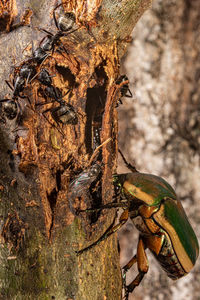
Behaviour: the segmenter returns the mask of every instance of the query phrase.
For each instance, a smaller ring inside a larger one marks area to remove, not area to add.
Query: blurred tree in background
[[[200,175],[200,63],[200,2],[193,0],[164,1],[155,0],[151,9],[146,12],[140,20],[133,32],[133,42],[124,61],[123,73],[127,73],[130,83],[130,87],[134,95],[133,99],[124,99],[123,104],[119,109],[119,145],[128,161],[134,163],[139,171],[156,174],[165,178],[175,189],[177,194],[182,201],[184,207],[198,238],[200,237],[200,193],[199,189]],[[198,262],[190,274],[176,282],[169,279],[149,252],[150,269],[140,286],[129,296],[130,300],[135,299],[176,299],[183,300],[187,299],[197,300],[200,296],[200,275]],[[124,265],[135,251],[137,231],[130,222],[120,233],[121,249],[121,264]],[[133,268],[129,273],[129,280],[134,278],[136,269]],[[122,161],[118,172],[127,172]],[[134,246],[129,246],[131,240]]]

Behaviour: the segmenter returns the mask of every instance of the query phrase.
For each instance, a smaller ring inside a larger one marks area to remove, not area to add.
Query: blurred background
[[[130,82],[130,88],[133,94],[133,98],[123,98],[123,104],[118,108],[119,118],[119,146],[128,161],[134,165],[141,172],[152,173],[165,178],[174,188],[182,203],[199,241],[200,241],[200,115],[200,1],[194,0],[174,0],[168,1],[154,0],[152,7],[142,17],[135,28],[133,34],[133,40],[128,52],[124,59],[121,74],[127,74]],[[129,297],[130,300],[141,299],[145,300],[152,299],[200,300],[200,260],[198,260],[192,272],[185,277],[177,281],[170,280],[149,251],[147,250],[149,261],[149,271],[141,283]],[[138,233],[130,221],[119,233],[121,253],[121,266],[125,265],[136,252]],[[133,267],[126,276],[129,283],[137,274],[137,267]],[[118,173],[124,173],[128,172],[119,155],[118,166]]]

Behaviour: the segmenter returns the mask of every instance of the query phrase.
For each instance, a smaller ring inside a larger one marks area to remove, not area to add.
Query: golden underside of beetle
[[[147,217],[146,219],[145,214],[132,219],[134,224],[141,234],[141,239],[143,240],[145,247],[149,249],[154,255],[159,262],[162,267],[169,277],[175,280],[189,273],[182,267],[182,265],[177,257],[177,253],[174,250],[170,237],[167,232],[165,232],[162,228],[158,226],[152,218],[152,216]],[[145,212],[145,209],[140,209],[140,212]],[[179,249],[179,251],[183,251],[183,249]],[[191,263],[188,267],[192,267]],[[158,213],[159,215],[159,211],[157,207]],[[177,243],[174,245],[177,246]]]

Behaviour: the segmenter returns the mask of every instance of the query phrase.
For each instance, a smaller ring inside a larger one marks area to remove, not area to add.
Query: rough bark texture
[[[89,191],[82,196],[80,202],[74,204],[83,209],[93,204],[98,205],[112,201],[112,173],[116,170],[117,132],[117,113],[115,107],[120,95],[120,86],[115,83],[119,75],[119,62],[127,47],[130,33],[141,15],[151,2],[146,0],[103,1],[99,0],[94,1],[72,0],[63,2],[65,12],[74,12],[79,30],[63,38],[61,44],[55,48],[54,53],[48,56],[42,65],[53,77],[53,86],[59,88],[64,96],[70,88],[70,93],[63,99],[74,107],[78,117],[78,125],[57,125],[50,113],[44,114],[45,109],[59,105],[55,101],[42,105],[38,105],[48,100],[44,95],[44,88],[36,78],[24,88],[23,95],[28,96],[30,100],[18,98],[21,117],[9,121],[5,117],[2,102],[1,109],[2,124],[0,139],[1,157],[0,178],[1,184],[0,188],[1,198],[0,206],[1,216],[1,258],[0,277],[1,285],[0,298],[5,299],[106,299],[121,299],[121,275],[118,260],[119,259],[115,236],[110,238],[90,251],[84,253],[77,258],[75,251],[93,242],[115,221],[115,210],[96,215],[86,214],[76,217],[70,211],[67,199],[69,182],[89,166],[91,156],[97,146],[110,138],[110,142],[103,146],[97,157],[102,164],[102,177],[96,182],[97,200],[94,196],[96,191]],[[4,84],[4,80],[18,75],[23,62],[31,56],[31,41],[37,47],[45,34],[35,28],[41,27],[55,34],[56,30],[52,15],[55,1],[13,1],[1,2],[0,16],[1,20],[0,55],[2,63],[0,73],[2,85],[0,99],[12,98],[12,91]],[[33,15],[30,27],[22,26],[28,24],[31,11]],[[42,69],[37,65],[38,72]],[[60,13],[60,7],[55,14]]]
[[[200,236],[200,204],[199,200],[200,196],[199,188],[200,176],[199,160],[200,148],[200,108],[199,103],[200,95],[199,80],[200,56],[199,52],[200,46],[200,1],[189,1],[185,0],[173,1],[164,1],[154,0],[152,9],[147,11],[138,23],[133,34],[133,42],[126,58],[123,71],[129,76],[131,90],[134,94],[134,99],[124,99],[124,105],[119,108],[119,135],[120,147],[129,161],[134,161],[138,170],[142,172],[152,173],[164,177],[175,189],[183,204],[190,221],[199,239]],[[199,259],[192,272],[184,278],[174,282],[168,278],[151,255],[149,255],[150,269],[142,283],[129,298],[134,299],[178,299],[182,300],[189,299],[199,299],[200,291],[199,279],[200,281]],[[122,253],[122,266],[135,251],[137,232],[130,223],[122,232],[128,234],[128,242],[122,237],[121,243]],[[134,268],[130,273],[129,281],[134,278],[137,272]],[[126,172],[126,168],[122,167],[119,171]],[[132,240],[134,246],[129,246]]]

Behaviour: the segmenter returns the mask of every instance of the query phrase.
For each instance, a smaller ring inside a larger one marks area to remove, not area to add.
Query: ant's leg
[[[8,80],[5,80],[6,83],[11,90],[15,90],[14,89],[11,85]]]
[[[39,48],[40,46],[45,39],[46,37],[45,35],[40,42],[39,44]]]
[[[58,24],[56,17],[55,12],[59,6],[60,7],[62,4],[63,3],[59,4],[54,8],[53,12],[53,16],[54,22],[58,30],[60,30]]]
[[[32,50],[32,56],[34,56],[34,44],[32,39],[31,43],[32,47],[31,52]]]
[[[50,111],[51,113],[52,109],[53,108],[48,108],[50,109],[47,109],[44,111],[42,113],[43,116],[52,127],[56,128],[59,132],[60,133],[61,133],[63,137],[64,135],[64,133],[58,128],[59,126],[59,125],[56,121],[56,123],[58,126],[57,128],[53,123],[50,122],[48,118],[47,118],[45,114]]]
[[[27,96],[24,97],[27,98],[28,101],[31,107],[31,102],[29,97]]]
[[[22,111],[23,113],[22,108],[20,104],[18,100],[17,104],[17,108],[18,106],[20,116],[22,116]]]
[[[68,35],[78,30],[80,28],[77,28],[70,31],[66,32],[63,32],[62,37],[63,35],[63,37]],[[66,54],[70,54],[69,53],[65,47],[61,40],[60,39],[60,43],[62,44],[62,47],[66,53]]]
[[[30,130],[28,128],[24,128],[20,129],[19,128],[18,126],[21,120],[23,113],[22,107],[21,106],[19,102],[20,101],[15,102],[17,103],[17,107],[19,111],[19,112],[17,116],[17,120],[16,118],[17,122],[17,125],[18,123],[17,127],[15,127],[12,131],[13,133],[18,131],[21,130]],[[30,109],[32,109],[31,106]]]
[[[34,104],[37,106],[43,105],[47,104],[54,103],[54,100],[53,100],[49,102],[41,102]]]
[[[62,47],[66,53],[68,56],[69,54],[69,53],[63,43],[61,41]]]
[[[69,89],[62,97],[62,98],[69,94],[72,90],[70,87]]]
[[[27,86],[29,82],[30,74],[31,76],[31,71],[30,71],[25,81],[25,86]]]
[[[96,38],[90,30],[89,26],[87,25],[86,24],[86,29],[89,35],[96,41],[98,40]]]
[[[0,102],[3,102],[1,103],[6,102],[12,99],[1,99]]]
[[[61,41],[59,42],[63,45],[62,46],[58,46],[60,47],[56,49],[56,52],[63,56],[65,58],[64,54],[63,54],[62,50],[64,50],[64,52],[68,55],[69,54],[67,50],[64,46],[62,42]],[[55,43],[52,48],[52,53],[51,53],[53,56],[55,49]]]
[[[29,97],[24,95],[19,95],[18,97],[22,99],[27,99],[31,107],[31,105],[32,105]]]
[[[67,103],[63,100],[63,96],[64,97],[68,94],[70,93],[71,89],[69,89],[60,99],[58,94],[56,88],[55,89],[53,85],[53,87],[56,95],[56,99],[53,99],[61,105],[65,104]]]
[[[37,27],[38,30],[47,34],[50,36],[53,36],[53,34],[47,30],[43,28]]]
[[[40,74],[41,70],[39,70],[34,76],[33,78],[32,76],[32,78],[29,83],[30,83]],[[40,65],[40,68],[44,62],[49,55],[47,55]],[[54,77],[57,75],[52,75],[50,76],[48,77],[50,78]]]

